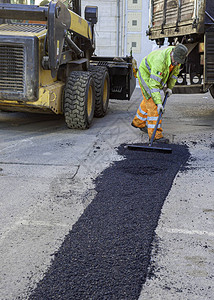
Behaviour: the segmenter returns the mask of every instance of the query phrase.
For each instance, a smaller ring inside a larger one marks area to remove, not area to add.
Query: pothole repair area
[[[50,268],[31,295],[29,299],[67,299],[71,300],[102,299],[128,299],[133,300],[138,299],[143,285],[146,280],[151,253],[151,248],[162,207],[177,173],[186,163],[190,155],[187,147],[183,145],[169,145],[172,149],[172,154],[126,150],[122,144],[117,152],[126,158],[115,163],[107,169],[96,179],[96,187],[97,195],[73,227],[72,231],[67,235],[59,250],[55,255]]]

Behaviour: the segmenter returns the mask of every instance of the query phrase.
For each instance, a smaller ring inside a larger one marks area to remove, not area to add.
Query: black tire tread
[[[65,121],[68,128],[75,129],[85,129],[89,127],[88,119],[86,113],[85,101],[84,101],[86,96],[87,90],[88,81],[91,76],[90,72],[80,71],[73,71],[70,75],[66,84],[64,100],[64,111]]]
[[[102,96],[103,90],[103,77],[106,76],[106,71],[108,74],[108,70],[106,67],[100,66],[90,66],[89,70],[92,74],[95,86],[95,109],[94,116],[97,117],[102,117],[106,114],[107,110],[106,108],[106,111],[103,111],[103,105],[102,100],[103,94]]]
[[[214,99],[214,83],[209,89],[211,95]]]

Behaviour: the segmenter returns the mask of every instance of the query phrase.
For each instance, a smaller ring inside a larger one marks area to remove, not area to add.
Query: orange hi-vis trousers
[[[158,117],[157,106],[152,99],[153,98],[146,99],[144,95],[143,94],[143,99],[132,122],[135,127],[142,128],[146,126],[147,126],[148,130],[149,139],[151,139]],[[155,139],[159,139],[163,137],[162,131],[163,131],[161,127],[162,120],[160,120],[158,127],[156,132]]]

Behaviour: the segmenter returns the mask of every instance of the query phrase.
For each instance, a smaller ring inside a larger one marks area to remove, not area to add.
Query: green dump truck
[[[167,44],[170,45],[174,45],[177,43],[182,43],[186,45],[188,49],[188,56],[186,62],[183,66],[178,78],[178,82],[174,88],[172,93],[203,93],[209,91],[214,98],[214,0],[150,0],[149,23],[147,34],[150,40],[154,40],[160,47]]]

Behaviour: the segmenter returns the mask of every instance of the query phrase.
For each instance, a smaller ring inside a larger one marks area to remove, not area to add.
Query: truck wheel
[[[211,95],[214,99],[214,85],[212,85],[209,89]]]
[[[68,128],[79,129],[84,129],[89,128],[92,122],[94,114],[95,104],[95,99],[94,82],[90,72],[78,71],[73,71],[68,78],[65,88],[64,97],[64,111],[65,121]]]
[[[201,84],[202,82],[202,78],[200,74],[195,73],[191,73],[190,76],[190,83],[193,84]]]
[[[110,82],[108,71],[106,67],[94,66],[92,66],[88,69],[91,73],[94,80],[95,86],[95,114],[94,112],[95,117],[103,117],[107,112],[108,107],[109,103]]]

